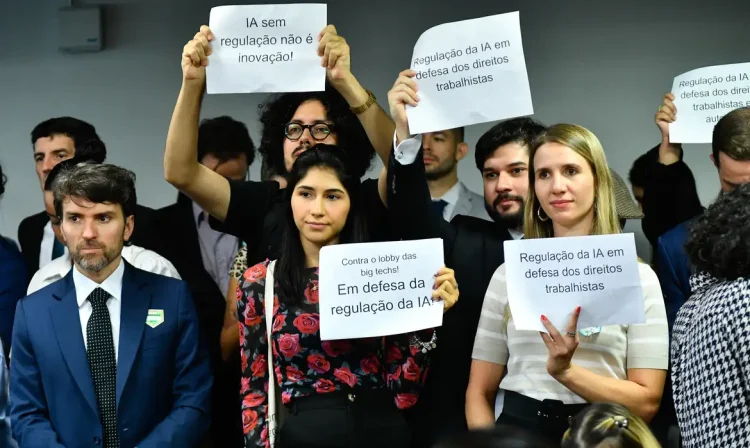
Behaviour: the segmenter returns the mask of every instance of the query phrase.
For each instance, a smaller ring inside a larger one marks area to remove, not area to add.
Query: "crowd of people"
[[[628,175],[635,201],[622,177],[608,167],[605,148],[593,132],[576,124],[545,125],[529,117],[512,118],[490,127],[477,142],[474,156],[484,195],[474,193],[458,179],[457,165],[468,153],[463,128],[411,135],[406,106],[419,107],[418,82],[412,70],[401,71],[388,94],[386,111],[352,73],[350,48],[332,25],[320,31],[318,53],[327,75],[325,91],[279,94],[268,100],[261,112],[262,133],[257,150],[245,124],[226,116],[200,120],[213,33],[204,25],[182,51],[182,85],[169,128],[164,155],[164,177],[177,191],[176,203],[156,210],[138,204],[133,172],[106,162],[107,148],[93,125],[72,117],[47,118],[31,131],[32,154],[45,210],[22,221],[17,232],[21,250],[11,239],[0,237],[0,447],[412,447],[721,447],[750,445],[750,389],[745,381],[750,363],[750,221],[746,220],[750,185],[750,107],[732,110],[715,125],[711,156],[722,188],[717,200],[704,210],[681,146],[669,142],[669,124],[678,120],[673,94],[664,95],[654,119],[663,141],[635,160]],[[641,324],[578,328],[579,306],[564,329],[539,316],[546,333],[516,329],[508,298],[503,242],[511,240],[617,234],[633,219],[640,220],[653,251],[651,264],[637,260],[646,320]],[[427,239],[442,238],[445,266],[434,274],[433,297],[444,309],[442,326],[410,333],[351,340],[321,341],[318,299],[319,250],[333,244]],[[362,180],[376,156],[384,163],[377,178]],[[262,180],[247,180],[257,154],[262,162]],[[0,196],[7,180],[0,167]]]

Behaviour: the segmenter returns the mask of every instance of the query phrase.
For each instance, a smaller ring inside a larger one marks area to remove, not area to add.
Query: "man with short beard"
[[[433,204],[437,211],[447,222],[457,215],[472,216],[490,221],[490,217],[485,209],[483,198],[471,190],[458,179],[458,162],[464,158],[468,151],[468,146],[464,141],[464,127],[421,134],[421,142],[425,167],[425,173]],[[415,144],[420,140],[414,140]]]
[[[171,262],[157,253],[131,243],[127,242],[122,249],[122,257],[136,268],[169,277],[180,279],[179,273]],[[49,173],[44,184],[44,197],[45,211],[47,215],[56,239],[64,245],[64,239],[60,229],[60,221],[54,209],[54,197],[53,186],[58,173],[75,165],[84,163],[95,164],[100,163],[98,159],[89,155],[81,155],[59,162]],[[38,270],[33,276],[26,291],[27,296],[49,284],[64,278],[74,265],[74,261],[67,250],[64,255],[54,260]]]
[[[17,306],[13,331],[10,396],[13,436],[21,447],[101,446],[108,448],[143,446],[197,446],[208,428],[212,374],[205,345],[199,336],[198,319],[191,296],[184,282],[135,268],[122,258],[122,248],[134,231],[136,202],[135,177],[132,172],[112,165],[78,164],[60,172],[54,181],[54,206],[56,215],[61,219],[60,229],[75,267],[62,279],[22,299]]]
[[[409,154],[404,148],[411,146],[407,126],[402,129],[403,134],[399,135],[400,120],[405,120],[405,114],[391,101],[391,110],[397,129],[395,152],[388,169],[388,210],[394,223],[399,221],[405,239],[442,238],[444,243],[444,263],[454,268],[461,291],[461,299],[444,317],[442,326],[438,328],[438,348],[434,351],[425,387],[415,408],[411,411],[412,429],[416,434],[413,447],[431,447],[437,440],[467,431],[464,409],[466,390],[469,382],[470,358],[485,292],[493,273],[504,262],[503,241],[522,238],[524,202],[528,189],[529,144],[546,128],[530,118],[520,118],[502,122],[491,129],[481,137],[476,146],[476,164],[482,174],[484,189],[484,204],[492,222],[468,216],[457,216],[449,223],[441,219],[433,207],[426,207],[419,199],[429,195],[423,163],[419,163],[421,154]],[[418,140],[419,136],[410,139]]]

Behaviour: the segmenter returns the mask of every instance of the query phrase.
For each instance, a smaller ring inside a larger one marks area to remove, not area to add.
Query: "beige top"
[[[500,385],[501,389],[513,391],[538,400],[548,399],[561,400],[566,404],[585,403],[584,399],[573,393],[547,373],[546,366],[548,351],[538,331],[520,331],[515,329],[508,302],[506,285],[505,266],[501,265],[493,275],[485,297],[473,351],[472,358],[506,366],[507,372]],[[622,379],[627,379],[627,369],[655,369],[666,370],[668,366],[669,340],[665,306],[657,276],[648,265],[639,262],[639,271],[643,294],[646,323],[634,325],[615,325],[602,327],[601,332],[588,336],[579,335],[579,345],[573,357],[573,363],[604,377]]]

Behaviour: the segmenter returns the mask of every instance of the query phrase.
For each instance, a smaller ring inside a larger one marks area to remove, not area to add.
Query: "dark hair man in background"
[[[231,266],[240,245],[239,239],[235,236],[214,230],[209,225],[209,215],[185,194],[179,192],[176,203],[158,210],[155,218],[163,231],[162,246],[158,251],[173,263],[180,275],[187,283],[197,307],[201,329],[209,341],[218,341],[222,327]],[[256,150],[246,125],[227,116],[203,120],[198,127],[197,150],[198,163],[228,179],[239,181],[247,180],[249,167],[255,159]],[[239,351],[224,364],[221,359],[218,345],[211,343],[209,347],[215,379],[212,394],[212,435],[215,446],[240,446],[242,438],[239,395],[237,391],[241,373]]]
[[[45,182],[49,173],[59,162],[76,156],[89,155],[102,164],[106,158],[106,147],[97,134],[95,128],[87,122],[71,117],[60,117],[47,120],[37,125],[31,132],[31,140],[36,173],[40,183],[40,188],[43,195]],[[22,252],[30,275],[34,274],[40,267],[65,254],[67,249],[56,239],[48,216],[45,210],[24,219],[20,224],[18,230],[18,237]],[[153,248],[153,237],[149,231],[149,223],[152,210],[146,207],[138,206],[139,229],[133,236],[132,242],[142,247]]]
[[[458,178],[458,164],[468,153],[468,146],[464,139],[464,127],[421,134],[421,138],[425,173],[433,203],[439,215],[449,222],[457,215],[472,216],[490,221],[490,217],[485,209],[483,198],[471,190],[462,182]]]

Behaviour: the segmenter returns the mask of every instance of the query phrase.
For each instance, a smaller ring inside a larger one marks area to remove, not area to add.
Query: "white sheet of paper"
[[[520,330],[530,330],[547,331],[541,322],[541,315],[545,315],[560,332],[566,332],[570,317],[577,306],[581,306],[578,330],[598,326],[636,324],[645,322],[644,300],[641,285],[634,237],[632,233],[625,234],[514,240],[504,242],[507,288],[508,298],[515,327]]]
[[[215,37],[211,44],[213,52],[209,57],[207,69],[207,94],[234,93],[324,91],[326,69],[320,65],[321,57],[317,55],[318,35],[327,24],[327,8],[325,4],[286,4],[282,5],[258,5],[222,6],[211,8],[209,26]]]
[[[674,103],[677,110],[677,120],[670,124],[670,143],[711,143],[714,126],[723,116],[735,109],[742,107],[750,106],[750,63],[735,64],[707,67],[693,70],[676,77],[673,84],[672,92],[675,97]]]
[[[333,245],[324,247],[320,252],[319,285],[320,331],[321,340],[364,338],[406,333],[441,326],[444,306],[442,302],[432,300],[434,276],[443,265],[443,245],[440,239]]]
[[[420,101],[416,107],[406,106],[410,133],[415,134],[448,129],[491,121],[534,114],[522,43],[518,11],[475,19],[442,24],[425,31],[418,40],[413,51],[411,69],[418,72],[416,79]]]

